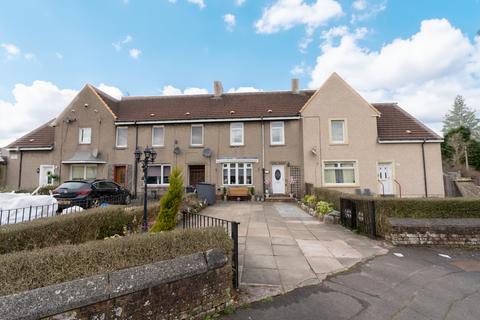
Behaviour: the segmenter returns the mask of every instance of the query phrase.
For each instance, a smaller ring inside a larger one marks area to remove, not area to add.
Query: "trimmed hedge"
[[[136,234],[125,237],[86,242],[78,245],[64,245],[29,251],[23,251],[0,255],[0,296],[6,295],[91,276],[103,274],[117,270],[151,263],[213,249],[220,249],[230,255],[233,242],[223,229],[219,228],[205,229],[175,230],[175,231],[152,234]]]
[[[339,191],[334,190],[325,188],[315,188],[314,190],[317,200],[320,200],[333,204],[334,209],[339,211],[340,209],[340,197],[350,195],[350,194],[343,193]]]
[[[48,247],[65,244],[78,244],[93,240],[103,239],[117,234],[122,235],[127,230],[135,231],[139,229],[142,222],[143,208],[126,208],[123,206],[109,206],[92,209],[82,212],[42,219],[35,220],[25,223],[3,226],[0,229],[0,254],[4,254],[12,252]],[[158,205],[149,206],[148,212],[149,218],[155,217],[158,211]]]

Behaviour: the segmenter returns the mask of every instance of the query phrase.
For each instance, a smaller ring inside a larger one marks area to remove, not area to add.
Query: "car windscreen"
[[[56,189],[63,189],[74,190],[87,188],[90,186],[86,183],[82,182],[65,182]]]

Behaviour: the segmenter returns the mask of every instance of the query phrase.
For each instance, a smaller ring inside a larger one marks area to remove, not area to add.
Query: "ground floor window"
[[[71,168],[71,179],[74,180],[80,180],[93,179],[97,178],[97,165],[72,165]]]
[[[252,163],[223,163],[223,181],[224,185],[251,185],[253,180],[252,177]]]
[[[324,180],[325,184],[356,184],[356,161],[325,161],[324,164]]]
[[[149,166],[147,176],[147,184],[164,185],[168,185],[169,183],[169,178],[171,170],[171,165],[167,164],[164,164],[160,165],[155,165]]]

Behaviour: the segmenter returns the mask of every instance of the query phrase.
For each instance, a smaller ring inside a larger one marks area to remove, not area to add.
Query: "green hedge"
[[[176,230],[175,231],[152,234],[136,234],[125,237],[102,240],[92,241],[77,245],[63,245],[29,251],[23,251],[0,255],[0,296],[24,291],[85,277],[102,274],[117,270],[174,258],[211,249],[220,249],[230,254],[232,246],[231,240],[224,230],[219,228],[204,229]]]
[[[4,226],[0,227],[0,254],[32,249],[48,247],[65,244],[77,244],[112,236],[116,234],[124,234],[124,230],[131,230],[136,231],[140,227],[142,222],[143,208],[138,207],[134,208],[126,208],[123,206],[110,206],[86,210],[88,211],[42,219],[34,220],[30,222]],[[148,214],[150,219],[158,214],[158,205],[149,206]]]
[[[315,195],[317,199],[331,203],[336,210],[340,210],[340,197],[348,195],[346,194],[335,190],[324,188],[315,188]]]

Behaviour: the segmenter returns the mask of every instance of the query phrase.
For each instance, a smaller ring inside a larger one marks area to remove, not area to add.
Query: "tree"
[[[169,178],[169,186],[167,191],[162,197],[160,201],[160,209],[155,224],[151,227],[151,232],[157,232],[171,230],[175,228],[177,215],[179,211],[182,202],[183,192],[183,175],[181,170],[175,167],[172,171]]]
[[[471,133],[469,129],[464,127],[460,127],[449,131],[445,135],[441,148],[443,160],[449,165],[458,170],[465,164],[465,151],[467,151],[469,164],[478,170],[480,169],[480,142],[477,141],[471,138]]]
[[[466,104],[463,97],[461,95],[457,95],[455,99],[453,107],[445,117],[443,123],[443,132],[445,136],[449,131],[457,129],[463,127],[469,129],[472,137],[475,139],[480,139],[480,119],[477,119],[475,111],[469,108]]]

